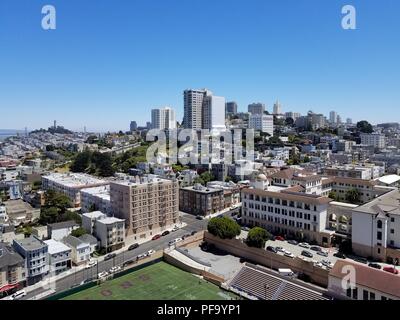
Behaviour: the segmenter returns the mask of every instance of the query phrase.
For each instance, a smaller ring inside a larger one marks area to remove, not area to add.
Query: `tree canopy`
[[[371,133],[373,132],[373,128],[371,124],[368,121],[362,120],[363,121],[359,121],[356,126],[359,131],[363,133]]]
[[[346,197],[346,201],[348,201],[350,203],[355,204],[359,204],[360,202],[360,194],[358,190],[354,188],[347,190],[345,197]]]
[[[73,236],[79,238],[81,236],[86,234],[87,233],[85,229],[81,227],[79,228],[78,228],[72,231],[71,234]]]
[[[41,210],[39,222],[44,225],[53,223],[67,220],[65,217],[71,205],[70,201],[68,197],[61,193],[56,192],[52,190],[48,190],[45,194],[45,204],[41,208]]]
[[[262,228],[258,227],[253,227],[248,233],[248,235],[246,241],[247,245],[251,247],[262,248],[264,248],[266,241],[272,238],[271,234],[269,232]]]
[[[210,219],[210,220],[207,227],[208,232],[222,239],[232,239],[239,235],[240,235],[241,231],[240,226],[233,220],[227,217],[217,217]]]
[[[112,160],[111,156],[107,153],[93,152],[87,150],[78,154],[73,162],[70,167],[71,172],[83,172],[98,175],[102,177],[108,177],[113,175],[115,171],[112,165]]]

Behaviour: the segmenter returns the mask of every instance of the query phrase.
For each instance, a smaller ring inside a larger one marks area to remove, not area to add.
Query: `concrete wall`
[[[238,256],[253,262],[276,270],[279,268],[289,268],[296,272],[301,272],[309,276],[312,281],[317,284],[324,287],[328,287],[328,277],[329,271],[314,266],[312,262],[303,260],[299,258],[291,258],[283,256],[261,249],[249,247],[237,239],[228,240],[228,239],[223,240],[205,231],[204,236],[204,241],[214,244],[218,248],[227,252],[233,255]]]

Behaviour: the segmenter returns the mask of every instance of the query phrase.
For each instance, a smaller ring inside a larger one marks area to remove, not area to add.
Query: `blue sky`
[[[238,102],[240,110],[244,111],[251,102],[265,102],[269,111],[274,101],[280,99],[284,110],[305,113],[309,110],[328,114],[330,110],[337,110],[342,118],[365,119],[373,122],[400,121],[400,2],[396,0],[328,0],[94,0],[0,0],[0,128],[8,129],[48,127],[54,119],[66,127],[80,131],[85,126],[94,131],[128,130],[130,120],[136,120],[140,126],[150,119],[150,108],[169,105],[177,111],[178,120],[182,121],[183,109],[182,91],[187,88],[208,88],[216,94]],[[57,30],[45,31],[41,28],[41,7],[47,4],[55,5],[57,12]],[[357,30],[342,30],[341,25],[341,7],[347,4],[353,4],[357,10]]]

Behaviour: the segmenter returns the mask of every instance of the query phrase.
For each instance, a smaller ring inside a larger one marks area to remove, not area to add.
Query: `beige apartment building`
[[[125,228],[127,236],[132,236],[136,239],[141,239],[156,235],[180,222],[179,219],[179,184],[178,180],[163,179],[153,175],[133,178],[130,180],[119,181],[110,183],[111,208],[114,216],[125,220]]]

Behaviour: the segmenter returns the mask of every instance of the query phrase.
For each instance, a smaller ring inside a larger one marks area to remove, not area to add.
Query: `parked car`
[[[131,250],[133,250],[139,247],[139,244],[137,243],[135,243],[131,245],[128,247],[129,252]]]
[[[191,234],[191,236],[195,235],[197,232],[196,231],[192,231]]]
[[[324,265],[320,262],[316,262],[315,265],[317,267],[322,268],[323,266]]]
[[[148,251],[147,254],[150,255],[154,254],[156,251],[152,249]]]
[[[328,257],[328,252],[323,250],[319,251],[317,251],[317,254],[325,257]]]
[[[310,245],[308,243],[304,242],[300,243],[299,242],[299,246],[303,248],[309,249],[310,247]]]
[[[86,266],[86,267],[84,268],[89,269],[97,265],[98,261],[97,263],[97,260],[90,260]]]
[[[337,252],[332,255],[338,258],[345,259],[346,259],[346,255],[344,253],[340,252]]]
[[[311,246],[310,249],[311,250],[318,252],[318,251],[322,251],[322,249],[320,247],[316,246]]]
[[[313,258],[313,254],[308,251],[304,250],[301,252],[301,256],[302,255],[309,258]]]
[[[147,257],[147,253],[142,253],[144,254],[139,254],[137,257],[138,260],[143,259],[146,257]]]
[[[368,262],[369,261],[365,258],[359,257],[355,257],[354,260],[355,261],[360,263],[367,264]]]
[[[110,253],[112,254],[109,254],[104,257],[104,261],[106,261],[112,259],[116,257],[116,254],[114,253]]]
[[[294,240],[288,240],[287,242],[290,244],[294,245],[298,245],[298,241]]]
[[[245,226],[241,228],[243,231],[250,231],[250,228],[246,226]]]
[[[381,269],[382,267],[381,265],[377,263],[372,262],[368,264],[368,266],[376,269]]]
[[[111,273],[115,273],[121,270],[122,269],[121,266],[116,266],[112,267],[109,271]]]
[[[280,246],[274,248],[279,252],[285,252],[285,248],[284,250],[283,247],[278,247]]]
[[[390,273],[397,274],[395,275],[399,274],[399,272],[396,268],[387,266],[388,267],[384,267],[383,270]]]
[[[199,215],[197,215],[196,218],[198,220],[203,220],[203,217]]]
[[[276,240],[281,241],[285,241],[285,238],[282,236],[277,236],[273,239]]]
[[[104,278],[108,276],[110,274],[108,272],[104,271],[98,274],[99,279],[100,278]]]
[[[278,251],[275,247],[271,246],[267,246],[266,250],[272,252],[277,253]]]
[[[328,260],[323,260],[321,261],[322,265],[323,265],[328,268],[333,268],[333,264]]]
[[[296,258],[295,257],[290,251],[286,251],[284,254],[284,256],[292,258]]]
[[[165,231],[161,234],[161,236],[165,236],[171,233],[170,232],[170,231],[167,230]]]
[[[22,290],[18,291],[11,295],[11,300],[18,300],[24,297],[25,295],[26,297],[26,292],[25,290]]]
[[[128,260],[124,262],[123,265],[126,266],[127,266],[134,263],[136,261],[132,260]]]
[[[156,240],[162,237],[160,236],[162,235],[158,234],[154,236],[153,235],[152,240]]]

